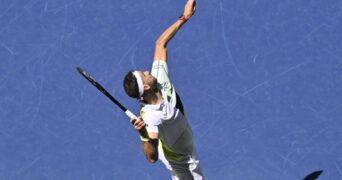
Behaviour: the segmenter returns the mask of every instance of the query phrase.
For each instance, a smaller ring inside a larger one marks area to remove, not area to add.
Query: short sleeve
[[[146,124],[146,129],[148,133],[152,133],[151,132],[155,133],[159,133],[159,131],[158,126],[163,123],[162,122],[161,118],[158,118],[160,117],[154,115],[150,112],[144,112],[143,111],[142,116],[143,119]]]
[[[155,77],[157,80],[159,86],[164,89],[170,89],[171,87],[171,83],[169,77],[168,67],[166,62],[161,60],[157,60],[159,61],[155,61],[152,66],[151,75]]]
[[[151,126],[147,124],[146,127],[147,132],[150,133],[159,133],[158,126]]]
[[[176,104],[176,93],[172,83],[170,81],[169,76],[168,67],[166,62],[161,60],[156,60],[158,61],[154,61],[152,66],[151,75],[157,79],[157,83],[158,87],[166,92],[168,97],[169,97],[168,100],[170,102],[174,105]]]

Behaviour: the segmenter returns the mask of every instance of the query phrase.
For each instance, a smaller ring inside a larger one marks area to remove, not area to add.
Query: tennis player
[[[171,82],[170,82],[167,63],[167,44],[182,26],[194,13],[196,9],[196,5],[194,0],[188,0],[185,6],[184,12],[175,23],[170,26],[156,41],[155,52],[152,67],[151,74],[147,71],[129,71],[124,80],[124,88],[127,94],[132,98],[136,98],[141,105],[141,115],[136,119],[131,119],[133,125],[136,130],[140,130],[145,126],[148,134],[140,134],[142,150],[149,161],[155,163],[158,159],[162,161],[170,172],[173,180],[200,180],[204,179],[200,166],[198,157],[193,142],[193,134],[186,117],[182,103]]]

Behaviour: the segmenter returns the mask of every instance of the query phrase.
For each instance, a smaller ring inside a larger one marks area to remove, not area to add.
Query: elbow
[[[166,43],[167,45],[166,41],[165,41],[162,39],[158,39],[155,44],[156,44],[156,47],[162,47],[162,48],[166,47]]]
[[[158,160],[158,152],[155,152],[147,156],[148,161],[151,163],[156,163]]]
[[[158,148],[158,139],[150,139],[150,141],[148,142],[142,142],[142,148],[144,153],[146,157],[149,162],[154,163],[158,161],[158,155],[159,157]]]
[[[158,160],[158,158],[154,159],[152,159],[152,158],[147,160],[151,163],[156,163]]]

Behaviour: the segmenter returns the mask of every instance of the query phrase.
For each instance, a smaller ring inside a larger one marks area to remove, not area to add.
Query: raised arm
[[[154,57],[153,61],[160,60],[166,61],[167,63],[167,47],[166,49],[167,44],[181,27],[186,21],[187,20],[194,14],[196,9],[196,5],[195,0],[188,0],[187,4],[185,6],[184,10],[183,17],[181,17],[173,24],[167,29],[166,29],[156,42]]]

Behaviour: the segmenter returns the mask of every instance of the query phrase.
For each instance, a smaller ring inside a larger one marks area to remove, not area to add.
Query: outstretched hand
[[[183,15],[184,15],[186,19],[188,19],[195,13],[196,9],[196,4],[195,0],[188,0],[187,4],[185,6]]]

